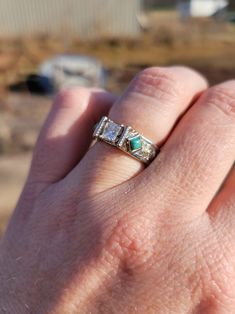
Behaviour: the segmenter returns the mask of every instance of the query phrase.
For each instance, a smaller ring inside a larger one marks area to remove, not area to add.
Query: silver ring
[[[96,126],[93,135],[94,139],[103,141],[111,145],[116,147],[138,160],[146,164],[150,164],[160,151],[160,149],[149,140],[135,130],[130,126],[121,125],[114,122],[107,117],[103,117]]]

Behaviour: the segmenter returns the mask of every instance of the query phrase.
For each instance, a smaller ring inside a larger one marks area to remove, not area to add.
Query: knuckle
[[[151,67],[145,69],[138,74],[135,78],[133,84],[134,91],[147,95],[147,96],[160,98],[166,100],[172,101],[172,98],[177,98],[181,96],[182,89],[179,82],[177,75],[173,69],[167,68],[155,67]]]
[[[78,104],[80,106],[87,103],[83,100],[86,99],[87,99],[90,94],[90,90],[86,88],[82,87],[71,87],[73,88],[66,89],[58,93],[55,99],[54,104],[55,107],[70,108],[76,106],[77,108]]]
[[[217,108],[222,112],[228,116],[233,117],[235,117],[235,92],[231,87],[231,83],[227,86],[226,83],[211,88],[207,93],[207,104],[208,104]],[[235,80],[233,83],[235,88]]]

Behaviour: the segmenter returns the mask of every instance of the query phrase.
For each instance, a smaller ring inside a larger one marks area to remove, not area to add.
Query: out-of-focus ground
[[[9,86],[23,80],[27,74],[36,72],[39,64],[48,58],[58,53],[78,53],[97,57],[102,61],[108,72],[107,88],[115,93],[119,93],[125,88],[129,81],[139,70],[148,66],[159,65],[184,64],[193,67],[201,72],[208,78],[210,83],[214,84],[235,77],[235,25],[223,22],[217,22],[207,19],[181,22],[175,11],[157,11],[149,14],[148,30],[144,32],[139,39],[107,39],[90,42],[83,42],[66,38],[54,38],[47,36],[41,36],[36,38],[8,39],[0,39],[0,234],[4,229],[21,190],[28,168],[32,150],[40,127],[49,109],[51,102],[50,98],[34,96],[26,92],[10,92]]]

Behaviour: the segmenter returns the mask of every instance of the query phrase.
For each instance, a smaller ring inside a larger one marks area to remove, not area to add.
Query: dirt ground
[[[41,97],[28,94],[21,94],[7,93],[2,101],[0,108],[0,234],[2,233],[18,198],[26,176],[31,158],[32,150],[34,145],[40,128],[50,107],[51,102],[50,98]]]
[[[97,57],[103,62],[108,74],[107,89],[119,94],[125,88],[129,81],[139,70],[148,66],[157,65],[183,64],[194,67],[205,75],[212,84],[235,77],[235,25],[212,21],[206,19],[181,22],[175,12],[160,12],[150,13],[147,20],[142,22],[145,29],[139,39],[110,39],[96,40],[92,42],[83,42],[69,38],[52,38],[48,36],[40,36],[36,38],[6,39],[0,39],[0,234],[4,229],[18,197],[26,175],[33,147],[40,127],[50,107],[52,99],[31,95],[24,89],[17,93],[10,92],[10,86],[24,80],[27,75],[36,72],[39,64],[49,57],[59,53],[78,53]]]
[[[1,195],[0,206],[0,233],[4,230],[12,210],[15,206],[17,200],[26,175],[28,170],[28,168],[31,158],[31,153],[25,153],[23,154],[18,154],[14,156],[8,156],[7,158],[4,156],[0,156],[0,179],[1,177],[0,186]]]

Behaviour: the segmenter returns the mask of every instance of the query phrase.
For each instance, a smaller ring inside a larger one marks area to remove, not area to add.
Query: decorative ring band
[[[146,164],[150,164],[160,151],[160,149],[149,140],[142,135],[131,127],[123,125],[117,124],[107,117],[103,117],[97,124],[94,131],[93,136],[96,140],[100,140],[105,142],[120,149],[126,153],[130,155],[136,159]]]

